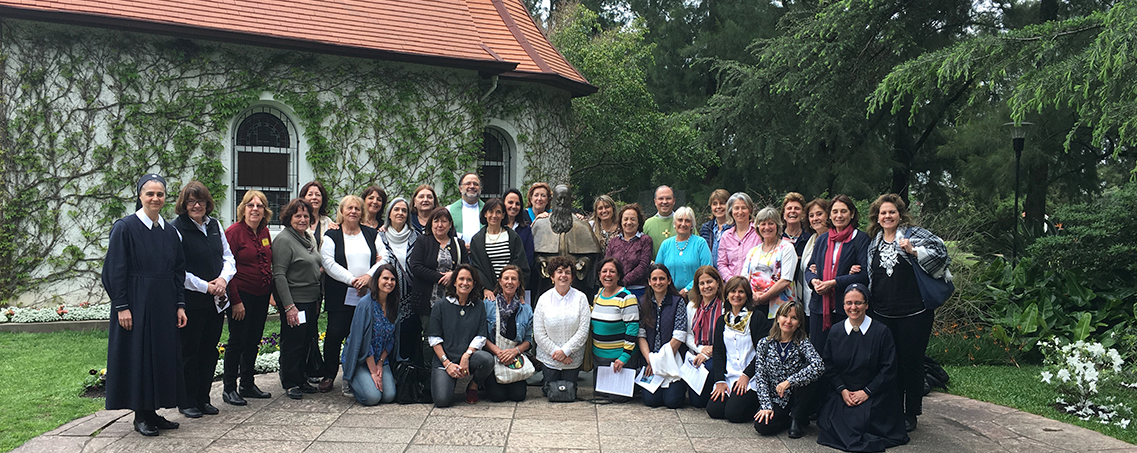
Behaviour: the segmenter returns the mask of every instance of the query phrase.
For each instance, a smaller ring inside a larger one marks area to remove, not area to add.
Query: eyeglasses
[[[256,203],[249,203],[244,206],[248,209],[261,209],[265,208],[265,205]]]
[[[186,205],[187,207],[192,206],[204,206],[207,202],[199,200],[193,200],[191,199],[186,201]]]

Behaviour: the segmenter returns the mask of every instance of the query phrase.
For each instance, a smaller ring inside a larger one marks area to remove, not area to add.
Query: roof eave
[[[484,74],[500,74],[514,70],[519,63],[493,60],[476,60],[339,45],[323,42],[302,40],[161,22],[148,21],[95,14],[86,14],[0,6],[0,17],[138,32],[256,46],[343,56],[474,70]]]
[[[573,98],[586,96],[598,92],[598,87],[590,84],[577,81],[558,74],[515,71],[508,71],[500,74],[500,77],[509,79],[541,83],[569,91]]]

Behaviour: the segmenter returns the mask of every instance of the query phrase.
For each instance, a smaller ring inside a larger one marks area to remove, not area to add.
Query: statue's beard
[[[570,231],[573,225],[571,206],[567,203],[557,203],[551,208],[550,215],[550,219],[552,230],[558,234]]]

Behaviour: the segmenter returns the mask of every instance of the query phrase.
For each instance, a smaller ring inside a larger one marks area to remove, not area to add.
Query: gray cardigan
[[[272,242],[272,255],[274,291],[280,311],[286,310],[295,303],[303,303],[318,302],[321,294],[322,273],[321,269],[322,261],[319,250],[315,247],[314,242],[303,239],[295,229],[287,226]]]

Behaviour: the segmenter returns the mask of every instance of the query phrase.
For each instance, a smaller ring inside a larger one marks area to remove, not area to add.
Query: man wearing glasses
[[[472,237],[481,229],[480,218],[480,211],[484,204],[480,199],[482,187],[480,178],[476,173],[468,172],[462,175],[459,180],[459,188],[462,198],[447,206],[454,221],[454,227],[458,236],[468,245]]]

